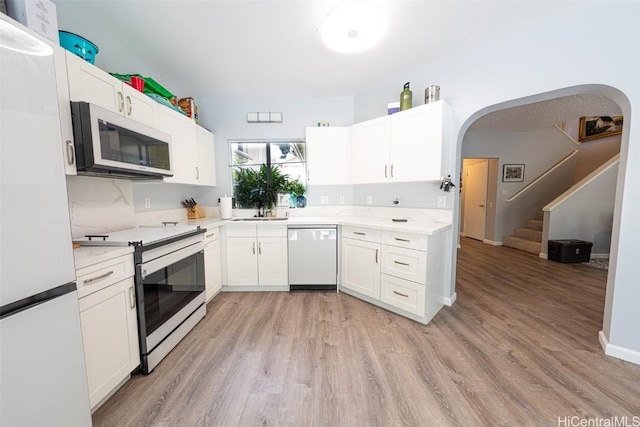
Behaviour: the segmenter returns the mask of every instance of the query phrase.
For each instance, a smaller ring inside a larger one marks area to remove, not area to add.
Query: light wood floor
[[[597,341],[603,314],[606,272],[583,265],[553,263],[529,254],[464,239],[458,257],[457,303],[442,309],[429,325],[421,325],[341,293],[221,293],[208,306],[208,315],[149,376],[135,376],[98,410],[93,416],[95,426],[453,426],[557,426],[559,417],[584,419],[640,416],[640,367],[604,355]]]

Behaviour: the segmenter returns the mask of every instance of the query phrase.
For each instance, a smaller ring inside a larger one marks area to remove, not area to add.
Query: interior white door
[[[488,160],[484,159],[479,159],[478,161],[468,162],[466,164],[464,175],[464,236],[483,241],[485,237],[486,207],[488,171]]]

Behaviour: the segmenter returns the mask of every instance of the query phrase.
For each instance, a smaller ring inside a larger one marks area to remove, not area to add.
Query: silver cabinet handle
[[[130,301],[130,307],[131,309],[135,309],[136,307],[136,301],[134,288],[132,285],[129,289]]]
[[[72,166],[75,162],[75,155],[73,142],[70,140],[66,140],[67,150],[68,164]]]
[[[410,243],[410,240],[409,239],[397,238],[396,236],[395,240],[398,241],[403,242]]]
[[[196,171],[196,179],[199,180],[199,167],[197,166],[195,167]]]
[[[393,293],[400,296],[407,298],[408,298],[408,295],[400,293],[394,290]]]
[[[254,241],[252,245],[252,250],[253,254],[256,254],[256,244]]]
[[[354,235],[365,236],[366,236],[366,233],[358,232],[354,232]]]
[[[393,174],[393,169],[394,165],[392,163],[390,169],[390,175],[392,179],[394,175]]]
[[[131,97],[129,96],[126,97],[127,101],[127,104],[129,108],[128,109],[128,115],[131,115],[132,113],[132,104]]]
[[[375,256],[375,262],[378,263],[378,261],[379,249],[376,249]]]
[[[115,272],[112,270],[105,273],[104,274],[88,279],[87,278],[84,282],[84,284],[88,284],[107,277],[113,274]]]
[[[123,112],[124,110],[124,98],[123,93],[119,91],[118,93],[119,101],[119,112]]]
[[[400,265],[406,266],[410,266],[410,264],[409,263],[405,263],[398,261],[394,260],[394,263]]]
[[[388,176],[388,165],[385,165],[385,171],[384,175],[386,179]]]
[[[258,252],[260,256],[262,254],[261,249],[261,242],[259,242],[258,245]]]

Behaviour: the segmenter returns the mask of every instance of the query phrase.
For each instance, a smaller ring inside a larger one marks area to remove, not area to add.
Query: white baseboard
[[[608,253],[591,253],[589,258],[596,259],[610,258],[610,254]]]
[[[484,239],[483,242],[483,243],[495,246],[502,246],[503,244],[503,242],[501,241],[493,241],[488,239]]]
[[[636,364],[640,365],[640,351],[633,350],[611,344],[608,340],[603,331],[599,331],[599,340],[602,347],[606,355],[630,362]]]
[[[539,253],[539,257],[543,259],[548,259],[548,254],[543,253]]]
[[[444,297],[443,300],[443,304],[448,306],[452,306],[455,301],[456,301],[457,297],[457,293],[454,292],[452,296],[450,297]]]

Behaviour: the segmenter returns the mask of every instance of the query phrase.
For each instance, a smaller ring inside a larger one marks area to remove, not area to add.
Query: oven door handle
[[[141,274],[143,278],[151,274],[175,263],[179,261],[204,250],[204,241],[201,241],[194,244],[150,261],[140,265]]]

